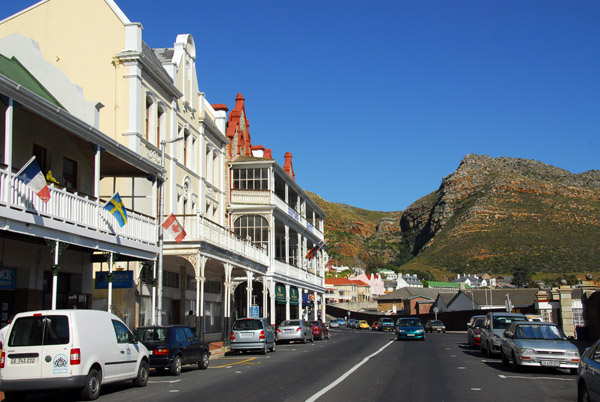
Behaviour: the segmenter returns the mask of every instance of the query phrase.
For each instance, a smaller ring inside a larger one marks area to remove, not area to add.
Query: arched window
[[[249,238],[253,245],[259,247],[263,247],[268,253],[269,229],[269,225],[267,219],[258,215],[245,215],[236,219],[234,223],[234,233],[243,239]]]

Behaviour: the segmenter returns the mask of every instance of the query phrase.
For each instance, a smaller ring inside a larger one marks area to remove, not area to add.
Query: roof
[[[441,293],[449,293],[455,295],[458,291],[450,290],[439,289],[425,288],[418,288],[404,287],[382,296],[376,300],[400,300],[409,299],[421,296],[426,298],[435,299]]]
[[[325,284],[334,285],[350,285],[354,284],[347,278],[326,278],[325,280]]]
[[[438,297],[444,305],[445,306],[447,306],[450,301],[459,293],[457,292],[442,292],[444,293],[439,293]]]
[[[430,288],[451,288],[460,289],[461,284],[456,282],[449,282],[431,281],[426,282],[429,284]],[[469,287],[468,285],[465,286]]]
[[[8,58],[0,54],[0,73],[16,83],[26,88],[37,95],[57,106],[66,110],[60,103],[36,78],[14,57]]]
[[[152,50],[159,61],[163,64],[171,63],[173,58],[174,53],[174,49],[172,48],[153,48]]]
[[[516,307],[524,307],[529,306],[536,302],[537,298],[536,295],[539,289],[528,288],[524,289],[474,289],[467,291],[461,291],[470,299],[473,294],[473,299],[477,305],[501,305],[505,303],[507,294],[509,295],[512,305]]]

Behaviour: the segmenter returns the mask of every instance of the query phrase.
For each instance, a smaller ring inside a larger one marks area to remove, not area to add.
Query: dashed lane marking
[[[544,377],[524,376],[517,376],[497,375],[501,378],[506,379],[511,378],[520,379],[541,380],[551,380],[570,381],[575,381],[575,379],[571,378],[550,377]]]

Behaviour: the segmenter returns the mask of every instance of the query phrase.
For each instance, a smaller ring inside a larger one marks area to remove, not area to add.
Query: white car
[[[137,342],[128,327],[116,316],[105,311],[89,310],[48,310],[18,313],[12,322],[0,360],[0,388],[5,394],[6,401],[23,400],[28,391],[40,391],[70,388],[80,389],[82,400],[92,400],[98,398],[101,385],[121,381],[132,380],[134,385],[142,387],[147,383],[149,371],[149,352],[143,344]]]

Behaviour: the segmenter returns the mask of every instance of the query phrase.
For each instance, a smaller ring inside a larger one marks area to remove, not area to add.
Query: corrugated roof
[[[14,57],[10,59],[0,54],[0,73],[16,83],[21,85],[44,99],[61,108],[67,110],[60,103],[36,78]]]

